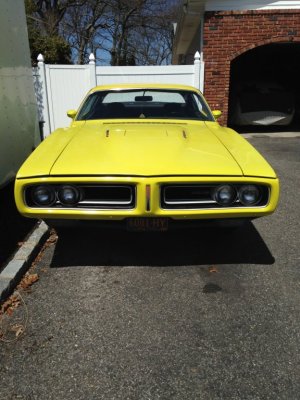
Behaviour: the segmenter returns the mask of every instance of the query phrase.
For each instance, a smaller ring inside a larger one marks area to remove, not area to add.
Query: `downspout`
[[[204,39],[204,9],[203,12],[201,16],[200,23],[200,52],[201,60],[204,61],[203,53]]]

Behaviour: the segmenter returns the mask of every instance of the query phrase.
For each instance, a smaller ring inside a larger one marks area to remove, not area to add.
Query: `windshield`
[[[188,119],[206,121],[212,121],[214,120],[209,109],[203,99],[197,93],[192,91],[176,90],[144,89],[135,89],[137,90],[103,91],[93,92],[86,100],[80,109],[77,120],[114,119],[150,118],[151,119]]]

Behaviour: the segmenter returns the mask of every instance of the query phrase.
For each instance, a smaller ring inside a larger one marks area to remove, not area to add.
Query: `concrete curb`
[[[19,282],[22,277],[28,269],[48,236],[49,232],[49,227],[43,222],[37,224],[33,231],[5,267],[0,274],[0,303],[4,301],[13,291]]]

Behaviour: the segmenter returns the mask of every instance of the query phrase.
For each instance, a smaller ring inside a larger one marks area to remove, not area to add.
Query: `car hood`
[[[180,175],[227,175],[238,176],[242,175],[241,169],[230,153],[218,138],[206,127],[205,123],[190,124],[147,122],[98,123],[90,121],[80,128],[69,128],[75,130],[74,134],[55,161],[48,172],[51,175],[127,175],[131,176]]]

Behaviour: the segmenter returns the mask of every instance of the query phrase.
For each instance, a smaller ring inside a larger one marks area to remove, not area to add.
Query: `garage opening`
[[[247,51],[232,61],[231,65],[228,125],[240,132],[257,131],[300,130],[300,43],[275,43],[258,47],[252,50]]]

